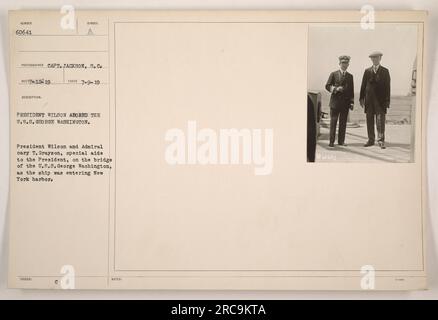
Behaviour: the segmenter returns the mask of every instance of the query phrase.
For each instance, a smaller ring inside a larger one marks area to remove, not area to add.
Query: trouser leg
[[[345,140],[345,136],[346,132],[347,121],[349,109],[348,108],[346,109],[341,111],[339,117],[339,123],[338,142],[340,144],[344,144]]]
[[[375,128],[374,130],[375,115],[372,113],[366,113],[367,129],[368,137],[368,141],[373,142],[375,141]]]
[[[335,140],[336,133],[336,129],[339,115],[339,111],[338,111],[334,109],[330,109],[330,144],[333,144]]]
[[[380,113],[376,115],[376,124],[377,128],[378,140],[380,142],[384,142],[385,140],[385,130],[386,116],[384,113]]]

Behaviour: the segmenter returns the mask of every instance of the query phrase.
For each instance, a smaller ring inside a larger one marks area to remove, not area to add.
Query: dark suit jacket
[[[376,111],[380,111],[386,113],[386,109],[390,107],[390,77],[389,70],[381,65],[375,75],[372,67],[366,69],[363,76],[361,88],[360,93],[360,99],[365,101],[365,112],[370,111],[376,113]]]
[[[344,88],[343,92],[332,92],[330,100],[330,108],[341,110],[342,109],[349,108],[354,102],[354,89],[353,78],[352,74],[346,72],[344,78],[342,75],[340,69],[331,73],[329,77],[325,86],[326,90],[330,92],[331,87],[333,86],[337,87],[340,86]]]

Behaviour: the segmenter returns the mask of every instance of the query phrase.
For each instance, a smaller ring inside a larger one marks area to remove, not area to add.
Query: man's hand
[[[343,92],[344,90],[345,89],[341,86],[337,86],[339,87],[336,87],[336,91],[339,92]]]
[[[362,108],[364,107],[364,99],[360,99],[360,101],[359,101]]]
[[[351,109],[349,110],[353,110],[354,108],[354,103],[351,103],[349,108]]]

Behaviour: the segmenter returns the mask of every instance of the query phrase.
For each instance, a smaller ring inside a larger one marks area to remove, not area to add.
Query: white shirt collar
[[[379,65],[375,65],[377,66],[373,65],[372,68],[374,72],[378,71],[379,67],[380,69],[380,63]]]

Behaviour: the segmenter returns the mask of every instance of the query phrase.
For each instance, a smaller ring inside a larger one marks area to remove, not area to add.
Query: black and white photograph
[[[307,162],[392,162],[399,163],[414,162],[415,142],[415,110],[417,85],[416,81],[417,65],[417,26],[383,23],[365,27],[359,23],[347,25],[314,25],[309,27],[308,48],[308,86],[307,99],[308,103],[307,124]]]

